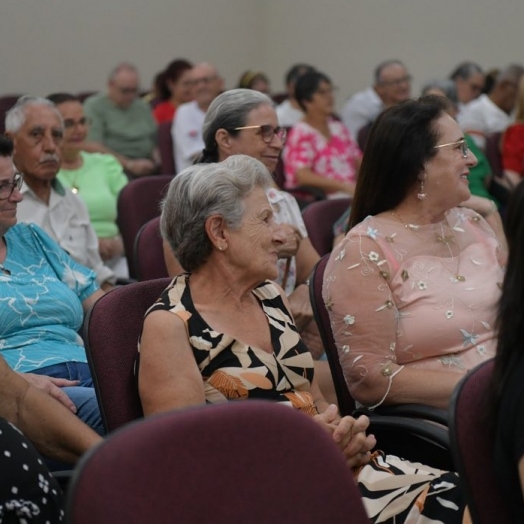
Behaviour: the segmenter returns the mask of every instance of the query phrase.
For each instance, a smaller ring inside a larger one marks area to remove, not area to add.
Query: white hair
[[[14,106],[6,113],[5,122],[5,131],[13,134],[18,132],[25,122],[26,116],[26,107],[31,106],[43,106],[51,108],[59,118],[61,126],[63,126],[63,119],[55,104],[46,98],[28,95],[24,95],[18,99]]]

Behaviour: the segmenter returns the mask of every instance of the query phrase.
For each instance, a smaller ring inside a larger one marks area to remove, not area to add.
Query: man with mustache
[[[110,289],[116,280],[112,271],[104,265],[98,251],[98,240],[91,224],[86,205],[70,189],[63,187],[56,178],[61,163],[60,146],[63,135],[63,122],[60,114],[52,102],[46,99],[24,95],[7,114],[5,123],[6,133],[14,141],[14,152],[13,159],[17,168],[24,176],[24,182],[21,191],[25,198],[18,205],[18,221],[35,223],[47,232],[72,258],[96,272],[98,284],[105,290]]]

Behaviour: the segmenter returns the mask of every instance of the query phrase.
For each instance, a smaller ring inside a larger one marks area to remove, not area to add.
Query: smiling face
[[[17,204],[22,201],[23,197],[18,189],[16,187],[7,199],[0,200],[0,236],[2,236],[6,233],[8,229],[16,224],[17,220],[16,216]],[[11,157],[0,156],[0,187],[4,186],[4,184],[10,184],[14,181],[15,173],[15,168]]]
[[[455,207],[466,200],[471,196],[468,179],[469,169],[477,164],[477,159],[469,149],[465,157],[462,143],[456,143],[465,137],[454,119],[447,114],[443,114],[434,124],[439,137],[436,146],[445,145],[437,149],[436,155],[426,163],[425,170],[427,175],[425,186],[428,200],[445,210]],[[446,144],[453,144],[448,146]]]
[[[60,168],[60,148],[63,138],[62,124],[58,115],[52,107],[40,105],[28,105],[25,109],[25,120],[18,132],[13,134],[14,148],[14,162],[18,170],[24,174],[26,182],[30,184],[33,179],[49,181],[54,179]]]
[[[88,131],[88,126],[82,104],[77,101],[69,101],[58,105],[57,108],[61,114],[64,122],[64,137],[61,147],[62,151],[67,150],[79,150],[81,145],[86,139]]]
[[[275,170],[279,157],[284,145],[282,140],[275,134],[269,143],[264,142],[261,135],[261,130],[256,128],[240,130],[236,136],[229,135],[227,143],[221,146],[219,144],[221,157],[225,158],[235,154],[244,154],[252,157],[262,162],[272,174]],[[275,111],[271,105],[260,105],[249,113],[243,127],[266,125],[271,125],[274,129],[278,127],[278,120]]]
[[[172,95],[172,99],[179,105],[193,100],[193,93],[195,84],[193,80],[193,76],[192,69],[187,69],[181,73],[180,77],[175,81],[168,79],[166,83]]]
[[[278,273],[277,269],[278,247],[284,240],[283,231],[274,220],[272,209],[262,188],[255,188],[243,201],[245,210],[240,229],[233,231],[229,231],[228,248],[235,263],[246,277],[256,282],[261,282],[266,279],[275,279]]]

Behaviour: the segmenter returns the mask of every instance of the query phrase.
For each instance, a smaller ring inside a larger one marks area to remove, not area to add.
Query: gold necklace
[[[454,243],[458,249],[458,244],[452,229],[448,224],[451,234],[446,236],[444,230],[441,225],[441,234],[434,232],[437,242],[445,244],[449,251],[452,260],[456,259],[451,250],[450,244]],[[466,282],[466,277],[460,274],[460,248],[459,250],[457,260],[457,266],[455,272],[448,268],[446,264],[441,260],[440,261],[443,267],[452,274],[455,282]],[[403,226],[414,234],[419,240],[424,241],[416,232],[420,226],[408,223],[406,223],[397,211],[394,210],[390,213],[399,220]]]

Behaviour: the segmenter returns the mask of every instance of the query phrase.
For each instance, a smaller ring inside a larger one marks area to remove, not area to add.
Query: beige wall
[[[80,91],[103,88],[108,71],[118,60],[134,61],[140,69],[145,87],[149,85],[154,74],[172,58],[186,57],[194,61],[208,60],[217,64],[229,87],[233,87],[241,73],[248,68],[262,68],[270,75],[274,92],[283,89],[282,77],[287,67],[295,61],[307,61],[328,73],[339,88],[339,104],[348,95],[369,85],[375,64],[386,58],[400,57],[413,73],[416,91],[428,78],[445,76],[457,62],[466,59],[478,61],[485,68],[500,67],[511,61],[524,62],[524,2],[518,0],[165,0],[3,0],[0,24],[0,93],[25,92],[44,94],[58,90]]]

